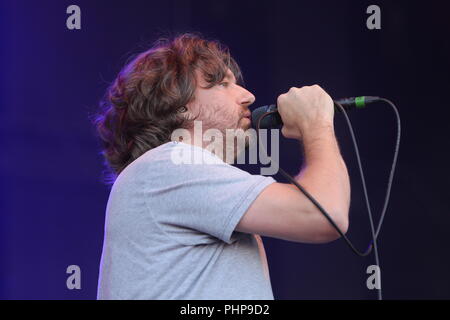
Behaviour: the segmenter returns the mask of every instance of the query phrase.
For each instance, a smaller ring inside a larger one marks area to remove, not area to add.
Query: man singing
[[[292,184],[278,183],[271,177],[250,174],[231,165],[223,153],[216,154],[206,149],[206,142],[194,143],[193,139],[173,140],[173,132],[181,128],[194,136],[194,121],[200,121],[203,131],[214,128],[223,133],[231,129],[244,131],[250,129],[249,106],[255,102],[255,96],[243,87],[240,69],[226,47],[217,41],[209,41],[196,34],[183,34],[172,39],[159,40],[151,49],[138,55],[124,67],[107,91],[101,109],[94,122],[103,145],[103,154],[110,173],[109,183],[113,183],[106,210],[105,232],[98,287],[98,299],[274,299],[271,286],[267,261],[261,235],[295,242],[312,243],[326,243],[339,238],[339,234],[309,199]],[[349,177],[334,134],[334,108],[332,99],[323,89],[316,85],[299,88],[294,87],[277,98],[278,109],[284,123],[281,132],[284,137],[301,141],[304,151],[304,165],[295,179],[323,206],[343,232],[347,232],[350,197]],[[173,155],[183,151],[190,152],[205,160],[201,163],[176,163]],[[242,150],[236,148],[233,153],[235,158]]]

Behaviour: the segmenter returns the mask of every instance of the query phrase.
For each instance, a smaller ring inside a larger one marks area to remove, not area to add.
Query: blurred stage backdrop
[[[1,260],[0,297],[4,299],[95,299],[103,237],[104,217],[109,189],[100,182],[103,161],[95,134],[87,116],[96,110],[98,101],[130,55],[147,49],[158,37],[179,32],[194,31],[227,44],[243,71],[246,87],[256,95],[254,107],[275,102],[278,95],[285,92],[292,86],[319,84],[334,98],[361,95],[379,95],[393,100],[399,108],[403,132],[397,169],[392,189],[391,199],[379,242],[384,299],[450,299],[450,263],[448,231],[450,224],[448,149],[449,30],[448,8],[443,1],[414,2],[410,1],[207,1],[170,0],[166,1],[11,1],[0,3],[1,63],[0,126],[1,147],[0,168],[0,236]],[[376,299],[376,292],[366,289],[366,267],[375,263],[372,255],[363,259],[354,255],[342,240],[324,245],[311,245],[264,238],[275,299]],[[349,113],[359,145],[373,213],[377,222],[382,208],[396,135],[396,122],[393,110],[386,104],[376,104],[364,110]],[[368,216],[355,155],[348,128],[342,114],[336,114],[335,124],[339,143],[351,176],[352,190],[349,237],[363,251],[370,240]],[[298,173],[302,160],[298,142],[283,139],[280,152],[281,167],[293,174]],[[81,30],[70,30],[66,27],[67,7],[74,4],[81,8]],[[381,30],[369,30],[366,25],[368,5],[377,4],[381,10]],[[81,290],[69,290],[66,286],[68,265],[78,265],[81,269]],[[238,166],[252,173],[260,173],[257,165]],[[286,182],[280,174],[275,180]]]

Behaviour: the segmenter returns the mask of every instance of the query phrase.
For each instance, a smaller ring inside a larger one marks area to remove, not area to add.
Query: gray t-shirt
[[[108,199],[105,222],[105,232],[97,295],[98,299],[261,299],[273,300],[273,296],[263,244],[259,236],[235,231],[235,227],[251,204],[265,187],[276,181],[271,177],[250,174],[226,163],[208,150],[180,142],[168,142],[145,153],[125,168],[115,181]],[[180,154],[193,156],[197,164],[180,164]],[[203,159],[202,164],[198,164],[198,159]]]

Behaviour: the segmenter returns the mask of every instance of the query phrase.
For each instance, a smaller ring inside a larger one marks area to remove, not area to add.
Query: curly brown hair
[[[149,150],[170,141],[172,132],[178,128],[191,128],[195,117],[186,117],[184,113],[187,109],[186,105],[193,100],[197,83],[195,75],[196,70],[200,71],[208,85],[203,88],[211,88],[225,77],[228,68],[233,72],[238,83],[244,84],[241,71],[235,60],[231,57],[228,47],[215,40],[207,40],[197,33],[184,33],[171,39],[163,38],[158,39],[150,49],[139,54],[121,69],[117,77],[107,89],[105,95],[100,102],[100,111],[93,116],[92,120],[102,145],[101,153],[105,159],[104,163],[106,168],[103,179],[104,183],[111,185],[126,166]]]

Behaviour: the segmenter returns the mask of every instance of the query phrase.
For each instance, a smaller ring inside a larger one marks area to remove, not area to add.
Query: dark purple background
[[[379,240],[383,290],[385,299],[450,298],[450,262],[448,232],[450,223],[449,188],[448,113],[450,18],[445,1],[377,1],[382,13],[382,29],[371,31],[366,28],[366,8],[372,1],[95,1],[15,1],[1,1],[1,47],[0,138],[1,144],[0,171],[1,191],[0,206],[1,262],[0,297],[6,299],[95,299],[99,261],[102,247],[104,215],[109,189],[100,183],[102,164],[99,147],[88,118],[104,91],[130,55],[147,49],[157,37],[171,32],[196,31],[227,44],[243,70],[247,87],[258,97],[255,106],[276,102],[276,97],[293,86],[320,84],[334,98],[367,94],[387,97],[397,103],[402,119],[403,132],[397,171],[392,190],[391,201]],[[342,239],[326,245],[308,245],[265,238],[275,299],[376,299],[376,292],[366,289],[366,267],[374,263],[373,256],[363,258],[353,255]],[[395,115],[388,105],[376,104],[365,110],[349,113],[358,140],[374,215],[378,218],[383,203],[396,135]],[[337,114],[335,123],[339,142],[351,176],[352,187],[351,222],[348,235],[362,251],[370,239],[368,219],[355,155],[347,126],[342,115]],[[284,140],[281,147],[281,167],[296,175],[302,162],[298,142]],[[65,25],[67,7],[73,3],[81,6],[82,30],[68,30]],[[72,264],[80,265],[82,272],[82,290],[66,289],[66,267]],[[259,173],[256,166],[243,167],[253,173]]]

